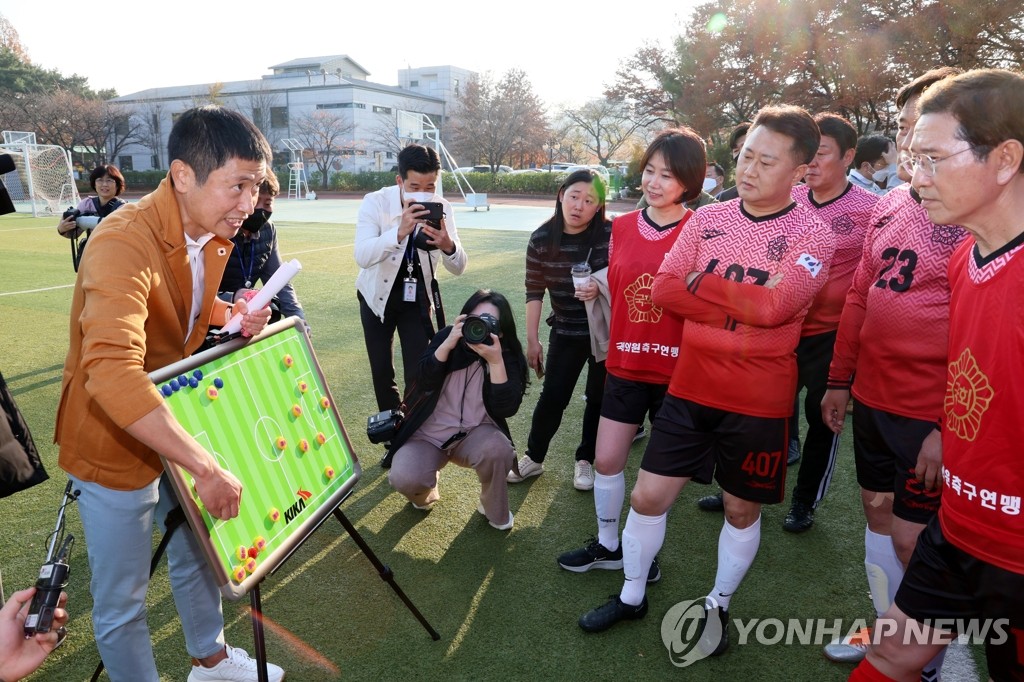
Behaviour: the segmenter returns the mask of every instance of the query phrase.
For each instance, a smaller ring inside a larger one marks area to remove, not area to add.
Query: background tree
[[[284,100],[279,92],[272,91],[264,80],[250,82],[249,94],[241,98],[241,113],[250,118],[267,139],[275,153],[282,148],[281,143],[282,136],[279,129],[271,126],[271,109],[284,106]]]
[[[596,157],[597,163],[604,165],[631,139],[638,130],[653,123],[657,119],[625,102],[606,100],[593,100],[576,109],[567,109],[564,113],[565,117],[574,124],[583,135],[585,148]]]
[[[305,149],[309,150],[313,162],[319,171],[322,189],[328,189],[330,180],[330,173],[336,162],[340,160],[352,146],[344,144],[347,138],[351,138],[355,125],[341,116],[325,110],[317,110],[299,117],[293,124],[294,136]]]
[[[669,50],[646,45],[622,65],[606,95],[625,100],[660,118],[689,125],[713,139],[732,124],[751,119],[762,106],[783,102],[797,104],[814,111],[834,111],[850,118],[862,133],[874,130],[891,131],[894,112],[892,103],[898,87],[930,68],[945,64],[967,69],[984,66],[1020,69],[1024,62],[1024,8],[1019,1],[931,0],[791,0],[781,3],[764,0],[727,0],[704,3],[695,9],[684,32]]]
[[[19,34],[9,20],[0,13],[0,47],[8,51],[20,61],[25,64],[30,64],[31,62],[25,49],[21,42]]]
[[[448,130],[455,157],[469,163],[485,163],[494,168],[511,160],[515,149],[521,156],[526,148],[533,147],[539,151],[547,137],[547,126],[544,107],[534,92],[525,72],[513,68],[505,74],[499,82],[494,83],[488,73],[472,79],[466,85],[449,120]]]

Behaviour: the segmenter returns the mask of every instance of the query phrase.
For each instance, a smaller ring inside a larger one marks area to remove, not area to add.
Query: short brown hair
[[[961,69],[949,66],[945,66],[934,69],[928,71],[901,88],[897,94],[896,99],[896,105],[898,109],[902,109],[906,102],[912,98],[922,93],[936,83],[943,80],[957,75],[962,73]]]
[[[844,154],[851,149],[855,149],[857,145],[857,131],[849,120],[835,113],[824,112],[816,114],[813,118],[819,129],[821,136],[827,136],[835,140],[838,145],[840,154]]]
[[[792,105],[767,106],[760,110],[755,118],[751,127],[751,132],[759,126],[763,126],[792,140],[791,150],[795,159],[801,164],[806,164],[812,161],[820,145],[820,130],[811,115],[803,108]]]
[[[90,174],[89,178],[91,187],[95,192],[96,188],[96,181],[103,177],[107,176],[114,180],[116,187],[116,191],[115,196],[120,195],[124,190],[126,185],[123,175],[117,167],[111,164],[104,164],[96,167]]]
[[[685,188],[679,203],[686,203],[698,197],[701,193],[706,171],[706,153],[704,140],[694,131],[686,126],[663,129],[658,133],[645,152],[640,163],[641,170],[646,167],[655,153],[661,153],[672,174]]]
[[[970,71],[935,84],[924,93],[919,104],[919,114],[947,113],[957,119],[959,125],[956,136],[970,144],[975,158],[981,162],[997,145],[1012,139],[1024,144],[1024,77],[1011,71],[1000,69],[980,69]],[[1017,170],[1024,174],[1024,162]]]
[[[260,193],[269,193],[274,196],[278,195],[280,191],[280,184],[276,174],[268,168],[264,181],[261,184],[259,189]]]

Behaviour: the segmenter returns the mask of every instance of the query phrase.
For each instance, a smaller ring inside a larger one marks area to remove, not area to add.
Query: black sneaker
[[[657,556],[652,561],[646,582],[650,584],[658,582],[662,576]]]
[[[784,520],[783,526],[784,530],[793,533],[801,533],[809,529],[814,524],[814,510],[813,506],[794,500]]]
[[[801,455],[799,439],[790,439],[787,458],[787,466],[791,465],[799,461]]]
[[[698,508],[703,511],[724,511],[723,492],[718,492],[718,493],[701,497],[697,501]]]
[[[648,603],[645,596],[640,605],[636,606],[626,604],[621,601],[618,595],[611,595],[608,602],[582,615],[579,620],[579,625],[585,632],[603,632],[622,620],[636,620],[644,617],[648,610]]]
[[[622,569],[622,552],[621,545],[614,551],[609,550],[599,543],[593,536],[584,547],[561,554],[556,560],[563,569],[574,572],[585,572],[593,568],[612,570]],[[660,580],[660,568],[657,576]]]
[[[700,651],[708,656],[718,656],[725,652],[729,645],[728,616],[728,611],[716,605],[709,609],[709,604],[705,603],[704,618],[700,625],[700,632],[697,646]],[[707,627],[717,622],[718,627]]]

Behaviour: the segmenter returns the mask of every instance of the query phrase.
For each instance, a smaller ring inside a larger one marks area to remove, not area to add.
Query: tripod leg
[[[381,578],[387,582],[410,611],[427,631],[434,641],[440,640],[440,636],[396,583],[391,568],[380,561],[350,521],[338,507],[333,513],[367,558],[378,571]]]
[[[269,682],[268,678],[267,661],[263,627],[259,583],[250,591],[255,653],[257,665],[258,682]]]

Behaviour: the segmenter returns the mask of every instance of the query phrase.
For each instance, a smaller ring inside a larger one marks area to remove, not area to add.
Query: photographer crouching
[[[527,365],[516,330],[515,321],[507,299],[499,293],[488,290],[477,290],[468,300],[453,325],[443,328],[435,335],[420,361],[418,377],[405,399],[408,414],[394,438],[388,456],[393,456],[389,477],[392,487],[407,497],[416,509],[430,510],[441,497],[438,490],[439,472],[450,462],[475,469],[481,484],[479,512],[485,515],[492,527],[504,531],[512,528],[513,516],[509,508],[506,474],[514,465],[515,453],[506,419],[518,412],[527,384]]]
[[[118,197],[125,190],[125,180],[119,169],[111,164],[97,166],[90,174],[90,185],[97,195],[85,198],[75,207],[64,212],[56,230],[60,235],[72,240],[72,251],[73,265],[76,272],[86,241],[100,221],[127,203]],[[77,240],[84,232],[84,239]]]

